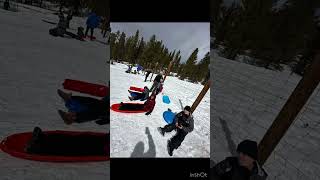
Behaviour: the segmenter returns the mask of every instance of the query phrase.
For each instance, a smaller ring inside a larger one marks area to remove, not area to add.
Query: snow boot
[[[163,128],[159,127],[157,129],[162,136],[164,136],[164,133]]]
[[[59,89],[58,88],[57,92],[60,97],[65,101],[69,100],[71,98],[72,94],[70,93],[66,93]]]
[[[72,119],[68,117],[67,113],[61,110],[58,110],[58,112],[61,117],[67,125],[73,124],[72,123]]]
[[[169,155],[172,156],[173,154],[173,148],[171,146],[171,142],[169,139],[167,142],[167,150]]]

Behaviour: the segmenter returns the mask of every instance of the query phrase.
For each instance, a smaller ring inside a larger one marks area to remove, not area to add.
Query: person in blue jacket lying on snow
[[[92,12],[88,17],[86,23],[87,27],[85,32],[85,36],[87,36],[89,28],[91,32],[91,36],[90,39],[93,40],[93,35],[94,29],[98,27],[100,23],[101,19],[95,12]]]
[[[97,99],[90,97],[78,96],[74,96],[70,93],[66,93],[59,89],[58,88],[57,92],[59,96],[63,99],[68,110],[68,112],[65,112],[61,110],[58,110],[59,114],[66,124],[71,124],[75,122],[79,123],[96,120],[98,119],[101,120],[106,123],[110,123],[109,112],[109,108],[110,104],[109,97],[107,96],[101,99]]]
[[[149,97],[149,93],[150,91],[146,85],[144,88],[144,91],[140,93],[139,92],[135,92],[128,90],[128,92],[129,92],[131,96],[128,96],[131,101],[136,100],[144,101],[148,99]]]

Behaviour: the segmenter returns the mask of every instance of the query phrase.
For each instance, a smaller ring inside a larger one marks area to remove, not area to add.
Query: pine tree
[[[117,48],[118,48],[117,53],[118,51],[117,58],[122,61],[124,60],[125,46],[126,36],[124,32],[122,32],[120,36],[119,42]]]
[[[184,78],[188,78],[192,81],[196,80],[194,78],[194,74],[195,74],[193,70],[197,61],[198,48],[196,48],[192,53],[186,62],[186,65],[185,66],[182,74]]]

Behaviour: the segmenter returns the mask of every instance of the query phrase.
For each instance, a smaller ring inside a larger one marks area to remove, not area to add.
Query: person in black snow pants
[[[232,157],[228,157],[224,160],[215,165],[211,170],[210,175],[212,179],[221,180],[266,180],[268,175],[265,171],[259,164],[257,161],[258,151],[257,142],[249,140],[245,140],[238,144],[237,149],[237,156]]]
[[[70,112],[65,112],[61,110],[58,110],[59,114],[66,124],[71,124],[75,122],[79,123],[96,120],[99,119],[110,119],[108,118],[109,109],[108,111],[110,104],[109,99],[107,96],[101,99],[97,99],[89,97],[79,96],[72,96],[70,92],[70,94],[66,93],[59,89],[58,90],[58,95],[64,100],[66,108],[67,107],[69,111]]]
[[[160,74],[158,74],[155,78],[153,82],[153,84],[150,90],[152,92],[156,91],[160,86],[161,80],[163,81],[163,77],[161,72]]]
[[[152,70],[148,69],[147,68],[145,78],[144,82],[146,82],[149,75],[150,75],[151,71]]]
[[[5,10],[9,10],[10,6],[9,0],[5,0],[4,5],[3,6]]]
[[[158,130],[163,137],[166,132],[170,132],[174,130],[176,130],[177,131],[175,135],[169,140],[168,139],[167,146],[168,153],[171,157],[173,154],[173,150],[178,148],[181,144],[185,138],[185,136],[189,133],[193,131],[194,127],[194,122],[193,117],[191,113],[191,109],[190,106],[186,106],[183,111],[182,111],[175,116],[174,121],[170,124],[166,125],[162,128],[163,127],[158,127]]]

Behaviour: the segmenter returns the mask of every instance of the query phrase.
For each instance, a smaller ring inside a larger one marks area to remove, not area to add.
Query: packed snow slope
[[[106,76],[107,72],[106,55],[106,46],[95,41],[81,42],[77,40],[68,38],[54,37],[48,34],[49,29],[55,26],[42,21],[42,19],[49,19],[58,21],[58,18],[49,11],[34,7],[25,5],[21,5],[18,12],[11,12],[0,9],[0,27],[1,31],[0,50],[0,140],[12,134],[21,132],[32,131],[35,126],[38,126],[44,130],[63,130],[104,132],[109,131],[109,126],[100,126],[92,122],[78,124],[66,125],[58,115],[57,109],[67,110],[64,106],[63,102],[56,92],[58,88],[62,88],[62,83],[65,78],[77,79],[100,84],[107,84]],[[104,179],[109,178],[109,162],[77,163],[52,163],[31,161],[13,157],[0,150],[0,168],[1,180],[41,180],[45,179],[50,180],[77,180],[81,179],[86,180],[91,178],[96,179]],[[70,25],[75,28],[79,25],[85,26],[85,19],[74,17]],[[95,33],[98,39],[103,40],[97,29]],[[81,94],[74,92],[74,94],[81,95]]]
[[[163,119],[163,112],[169,108],[174,112],[181,112],[181,103],[183,107],[187,105],[191,106],[204,86],[200,84],[195,84],[177,79],[179,78],[168,76],[164,83],[163,92],[159,94],[156,99],[156,104],[153,112],[148,117],[143,113],[136,114],[122,113],[116,112],[111,110],[110,114],[111,126],[110,132],[111,138],[111,157],[170,157],[167,152],[167,140],[175,134],[175,131],[166,134],[163,138],[157,130],[157,127],[162,127],[167,124]],[[210,157],[209,135],[210,131],[210,94],[209,90],[193,114],[194,118],[194,130],[186,136],[180,147],[173,152],[173,157]],[[137,74],[131,74],[125,73],[128,67],[126,64],[115,63],[109,67],[111,72],[110,81],[111,85],[110,100],[110,104],[125,102],[130,102],[128,90],[130,86],[142,87],[147,86],[151,89],[152,83],[151,81],[144,82],[145,76]],[[171,104],[166,104],[162,102],[162,94],[170,96]],[[150,130],[150,137],[145,133]],[[144,103],[138,100],[134,102]],[[150,80],[151,73],[148,78]]]
[[[212,107],[211,112],[211,159],[216,163],[235,153],[236,149],[236,145],[245,139],[250,139],[260,142],[264,135],[302,77],[293,74],[287,69],[282,72],[278,72],[265,69],[234,61],[219,57],[211,51],[211,58],[213,85],[211,92],[212,96],[211,103]],[[295,120],[265,164],[264,167],[269,175],[269,180],[283,180],[320,179],[319,173],[320,167],[320,124],[319,120],[320,114],[320,89],[319,85],[313,94],[298,116]]]

